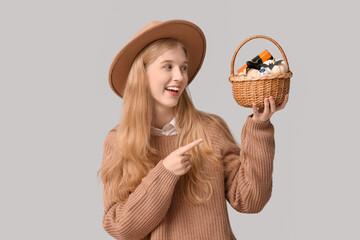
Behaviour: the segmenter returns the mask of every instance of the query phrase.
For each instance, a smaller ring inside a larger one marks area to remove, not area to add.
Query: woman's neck
[[[169,108],[171,109],[154,109],[154,115],[152,121],[152,125],[157,128],[161,129],[174,118],[175,115],[174,108]]]

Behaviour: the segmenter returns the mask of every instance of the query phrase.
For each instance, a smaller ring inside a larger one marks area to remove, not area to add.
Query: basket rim
[[[268,80],[280,78],[290,78],[294,75],[293,74],[289,69],[289,72],[284,73],[272,74],[260,76],[253,77],[249,77],[245,75],[230,75],[229,80],[231,82],[249,81],[249,80],[253,81],[260,80]]]

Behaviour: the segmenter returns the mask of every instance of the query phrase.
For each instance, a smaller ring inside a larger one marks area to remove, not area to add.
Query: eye
[[[182,69],[182,71],[187,71],[188,70],[188,66],[183,66]]]
[[[164,68],[169,70],[173,68],[172,67],[171,65],[165,65]]]

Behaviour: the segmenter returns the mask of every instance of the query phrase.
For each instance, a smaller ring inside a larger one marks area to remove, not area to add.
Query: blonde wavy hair
[[[183,48],[187,57],[188,57],[187,51],[182,43],[174,39],[160,39],[150,44],[140,52],[134,61],[130,70],[124,92],[122,110],[119,124],[114,127],[111,131],[115,131],[116,135],[115,147],[111,147],[112,151],[108,153],[104,153],[102,164],[97,174],[101,173],[101,178],[104,189],[111,199],[124,203],[128,200],[129,194],[133,192],[150,170],[155,167],[158,151],[150,145],[150,141],[151,135],[150,131],[153,117],[153,100],[149,89],[148,80],[146,74],[146,67],[153,62],[158,57],[168,50],[179,46]],[[205,164],[210,164],[222,170],[222,164],[219,156],[213,151],[210,134],[206,130],[206,123],[213,122],[223,129],[229,140],[236,143],[226,123],[218,116],[200,111],[195,108],[189,96],[187,87],[180,97],[177,105],[175,108],[175,117],[179,132],[176,137],[176,144],[177,148],[185,145],[197,139],[202,138],[204,139],[202,143],[188,152],[191,154],[191,167],[189,171],[179,179],[180,189],[185,199],[192,205],[197,205],[209,199],[212,195],[213,190],[210,182],[211,176],[207,175],[202,166]]]

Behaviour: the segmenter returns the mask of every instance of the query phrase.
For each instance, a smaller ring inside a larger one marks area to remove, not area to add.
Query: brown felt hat
[[[176,39],[182,42],[187,50],[189,60],[188,73],[188,83],[189,85],[200,69],[205,56],[206,48],[206,39],[201,29],[193,23],[183,20],[170,20],[168,21],[153,21],[135,34],[131,41],[126,44],[118,53],[112,63],[109,72],[109,83],[112,89],[118,96],[122,97],[123,95],[129,71],[134,60],[139,52],[149,44],[159,39],[168,38]]]

